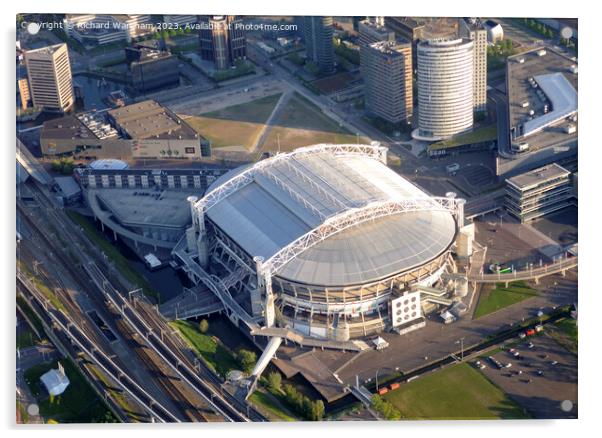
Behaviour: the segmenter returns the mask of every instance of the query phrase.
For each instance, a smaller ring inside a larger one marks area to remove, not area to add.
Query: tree
[[[372,408],[381,414],[385,418],[388,420],[397,420],[401,419],[401,413],[390,403],[377,394],[372,396],[371,402]]]
[[[207,320],[206,319],[202,319],[199,324],[199,328],[200,332],[204,334],[207,333],[207,332],[209,328],[209,324]]]
[[[238,352],[237,357],[239,363],[242,369],[245,373],[250,374],[252,371],[257,359],[255,352],[244,349],[240,349]]]
[[[312,412],[312,416],[314,421],[319,421],[323,419],[325,411],[325,407],[323,402],[322,400],[318,400],[313,403]]]
[[[276,371],[277,372],[270,372],[268,375],[268,388],[273,392],[280,392],[281,390],[281,386],[282,378],[280,373]]]

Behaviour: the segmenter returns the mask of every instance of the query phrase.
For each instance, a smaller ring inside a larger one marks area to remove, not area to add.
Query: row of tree
[[[286,384],[283,389],[287,403],[300,415],[309,420],[314,421],[319,421],[324,418],[325,408],[322,400],[313,401],[308,397],[299,392],[293,385]]]
[[[524,18],[523,21],[524,24],[534,31],[547,38],[553,38],[555,35],[555,31],[551,28],[540,22],[534,19],[530,19]]]
[[[372,396],[371,402],[372,408],[382,415],[385,419],[390,420],[401,420],[401,413],[390,403],[377,394]]]

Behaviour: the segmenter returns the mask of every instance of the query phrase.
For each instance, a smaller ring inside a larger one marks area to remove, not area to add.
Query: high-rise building
[[[417,48],[418,116],[418,129],[412,134],[417,138],[422,138],[432,140],[447,138],[459,133],[471,130],[473,125],[473,41],[466,39],[436,39],[419,42]]]
[[[459,19],[459,36],[473,41],[473,61],[474,69],[473,78],[474,82],[473,87],[474,98],[473,100],[474,110],[481,112],[487,110],[487,30],[483,24],[479,19],[470,18]]]
[[[364,70],[364,66],[365,62],[362,62],[362,57],[365,57],[365,51],[367,46],[374,43],[382,41],[395,41],[395,33],[387,28],[383,25],[382,17],[376,17],[376,19],[370,18],[360,21],[358,25],[360,54],[360,69],[364,78],[366,74]]]
[[[48,111],[57,112],[64,112],[71,109],[75,101],[72,77],[67,45],[63,43],[49,46],[25,52],[25,60],[27,71],[30,91],[34,107],[43,108]]]
[[[333,39],[333,17],[313,16],[305,16],[303,25],[305,45],[308,59],[316,63],[322,72],[329,73],[335,71],[335,61]]]
[[[218,70],[225,69],[234,64],[237,60],[246,58],[246,40],[241,18],[233,15],[223,16],[209,16],[205,15],[199,17],[199,22],[201,26],[199,34],[200,52],[201,59],[213,61]]]
[[[411,43],[401,43],[394,41],[380,41],[369,45],[362,48],[362,71],[364,75],[365,89],[365,103],[367,112],[395,124],[408,120],[412,116],[413,108],[412,79],[412,60]]]

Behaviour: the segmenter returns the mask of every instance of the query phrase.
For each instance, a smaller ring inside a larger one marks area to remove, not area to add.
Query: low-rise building
[[[512,215],[524,223],[569,206],[572,204],[573,190],[570,178],[570,172],[556,163],[552,164],[506,179],[505,204],[507,211]]]
[[[151,99],[111,110],[106,113],[87,113],[64,117],[45,122],[41,130],[40,141],[42,153],[46,156],[58,156],[71,155],[76,157],[89,159],[114,158],[123,160],[136,159],[162,159],[173,158],[196,159],[212,155],[209,141],[197,133],[193,128],[171,111]]]

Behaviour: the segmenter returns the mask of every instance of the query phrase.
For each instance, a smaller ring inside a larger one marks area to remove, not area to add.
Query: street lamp
[[[465,337],[463,337],[456,341],[456,344],[460,343],[461,347],[461,363],[463,360],[464,350],[464,346],[463,344]]]

